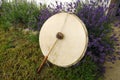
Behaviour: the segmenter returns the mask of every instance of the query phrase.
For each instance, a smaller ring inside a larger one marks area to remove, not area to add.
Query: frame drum
[[[47,60],[51,62],[53,64],[62,67],[68,67],[73,65],[80,61],[83,57],[86,51],[88,43],[88,35],[87,30],[84,24],[76,15],[68,13],[63,12],[54,15],[47,20],[46,21],[43,25],[40,32],[39,39],[40,46],[43,54],[45,56],[49,55]],[[61,34],[58,34],[59,33]]]

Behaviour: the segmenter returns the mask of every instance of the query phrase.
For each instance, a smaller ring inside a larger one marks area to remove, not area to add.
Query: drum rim
[[[88,32],[86,27],[82,20],[74,14],[64,12],[58,13],[52,16],[45,21],[46,23],[47,21],[48,20],[52,17],[56,15],[64,13],[69,14],[71,15],[79,21],[82,26],[83,27],[86,38],[84,39],[86,40],[85,43],[86,43],[83,51],[79,57],[76,61],[70,64],[66,65],[62,65],[56,64],[51,61],[48,59],[49,62],[57,66],[62,67],[69,67],[74,65],[78,63],[84,56],[87,49],[88,43]],[[40,41],[40,32],[39,34],[39,44],[41,48]],[[41,50],[43,55],[45,56],[43,50],[42,52],[42,48]],[[41,29],[42,29],[45,23],[44,23]]]

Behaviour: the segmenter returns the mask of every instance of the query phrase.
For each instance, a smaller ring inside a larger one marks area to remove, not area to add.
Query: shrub
[[[9,2],[9,3],[5,1],[3,1],[2,8],[2,12],[0,18],[1,16],[0,20],[1,18],[1,23],[0,21],[1,24],[5,24],[6,25],[5,21],[6,22],[7,22],[11,24],[11,25],[7,25],[8,27],[12,25],[17,26],[15,25],[17,24],[21,24],[25,25],[25,27],[33,29],[36,29],[37,27],[36,28],[37,24],[37,17],[39,13],[39,8],[34,4],[36,3],[28,3],[24,0],[20,1],[16,2],[17,1]]]
[[[95,62],[100,63],[104,63],[106,54],[110,53],[114,53],[113,52],[112,42],[108,41],[110,38],[108,34],[108,32],[109,34],[111,30],[111,26],[110,23],[108,19],[108,17],[105,13],[107,9],[107,7],[101,6],[97,6],[97,7],[93,4],[97,4],[95,2],[91,2],[93,3],[88,5],[84,4],[82,9],[79,11],[78,12],[76,15],[84,22],[87,28],[89,35],[89,43],[87,53],[87,55],[90,55],[93,59]]]
[[[51,4],[49,5],[47,6],[49,7],[45,6],[45,7],[40,9],[40,12],[38,18],[38,30],[40,30],[42,26],[47,19],[53,15],[62,11],[67,12],[71,12],[69,13],[76,11],[76,9],[79,3],[77,2],[76,4],[75,2],[73,3],[67,4],[69,3],[62,4],[61,2],[57,2],[56,0],[56,5]],[[68,8],[65,8],[66,5]],[[43,6],[42,4],[41,6]]]
[[[100,77],[99,73],[98,69],[99,70],[96,64],[93,62],[92,61],[90,57],[85,57],[84,59],[80,64],[80,65],[73,66],[69,68],[58,68],[54,66],[53,70],[50,72],[54,74],[52,75],[56,75],[54,76],[60,79],[58,80],[98,80],[98,77]]]

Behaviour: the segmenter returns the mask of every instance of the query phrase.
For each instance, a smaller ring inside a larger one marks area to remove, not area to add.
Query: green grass
[[[24,34],[23,33],[20,29],[11,28],[7,31],[4,31],[4,30],[0,28],[0,80],[98,80],[99,71],[96,71],[99,69],[96,64],[92,61],[90,57],[85,57],[84,60],[79,65],[70,67],[68,68],[63,68],[55,66],[49,63],[50,64],[48,67],[46,63],[40,74],[37,74],[36,70],[42,61],[44,57],[42,53],[41,52],[39,45],[38,39],[38,35],[34,35],[30,33]]]

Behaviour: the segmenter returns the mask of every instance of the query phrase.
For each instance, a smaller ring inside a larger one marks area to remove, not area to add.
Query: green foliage
[[[39,42],[39,36],[34,34],[29,34],[29,36],[27,36],[29,41],[34,42]]]
[[[78,2],[77,4],[78,6],[76,8],[76,13],[77,13],[83,8],[81,7],[85,4],[82,2]]]
[[[92,61],[90,57],[85,57],[84,61],[82,61],[79,65],[68,68],[63,68],[55,67],[55,65],[51,71],[52,75],[57,76],[55,77],[59,79],[57,80],[96,80],[97,78],[97,73],[98,75],[97,71],[97,67],[95,63],[93,62]],[[51,79],[49,80],[53,80],[55,79]]]
[[[10,27],[11,25],[15,25],[16,27],[16,24],[20,24],[21,23],[25,25],[25,26],[34,29],[32,28],[36,29],[37,27],[37,17],[39,12],[39,8],[34,4],[36,3],[28,3],[24,0],[20,1],[16,1],[18,2],[14,1],[9,3],[5,1],[3,1],[1,13],[0,19],[0,23],[6,25],[4,26]]]
[[[41,61],[40,59],[42,55],[40,50],[39,47],[38,43],[34,43],[29,41],[25,35],[23,35],[21,31],[14,29],[16,30],[10,30],[6,32],[0,29],[0,44],[1,42],[0,47],[0,80],[9,80],[7,79],[12,80],[14,79],[17,80],[21,79],[24,80],[36,78],[35,77],[37,73],[36,72],[38,62]]]

